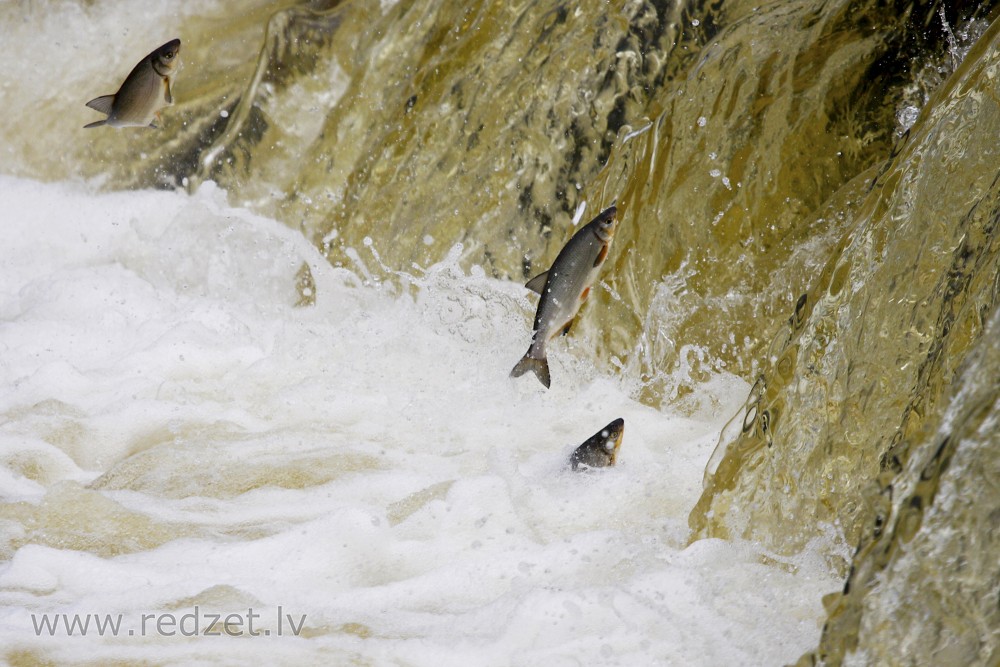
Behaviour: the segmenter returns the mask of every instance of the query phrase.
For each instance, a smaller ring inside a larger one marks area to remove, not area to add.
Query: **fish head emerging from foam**
[[[610,423],[574,450],[570,458],[570,463],[573,470],[615,466],[624,431],[624,421],[621,417]]]

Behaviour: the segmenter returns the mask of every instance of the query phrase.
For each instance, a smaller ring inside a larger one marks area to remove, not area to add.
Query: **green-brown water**
[[[302,231],[335,264],[352,266],[351,250],[370,241],[389,270],[430,265],[460,241],[465,263],[519,282],[543,269],[572,232],[572,216],[585,201],[588,215],[615,201],[623,218],[603,280],[574,335],[587,342],[599,366],[633,380],[644,403],[686,410],[694,387],[723,368],[755,384],[744,411],[734,418],[706,472],[704,494],[689,518],[694,536],[748,537],[779,553],[794,554],[816,537],[838,532],[857,551],[850,563],[830,554],[830,565],[845,576],[845,594],[828,599],[828,626],[811,660],[832,664],[995,664],[1000,650],[1000,575],[995,528],[1000,520],[1000,356],[1000,232],[1000,29],[992,3],[836,1],[708,2],[415,2],[243,3],[232,21],[189,19],[183,26],[185,63],[161,134],[139,133],[126,145],[108,133],[87,144],[53,147],[32,137],[4,137],[35,178],[106,175],[108,187],[196,187],[212,179],[245,204]],[[38,98],[40,118],[80,103],[77,89]]]

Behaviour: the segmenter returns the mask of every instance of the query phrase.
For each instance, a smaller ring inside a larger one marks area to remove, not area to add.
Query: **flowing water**
[[[1000,657],[1000,435],[1000,24],[993,3],[775,0],[771,2],[231,2],[9,2],[0,6],[0,33],[10,54],[0,79],[2,231],[0,462],[0,656],[11,664],[244,663],[250,659],[319,664],[996,664]],[[546,268],[576,227],[613,202],[622,220],[606,266],[571,335],[552,345],[553,389],[506,375],[528,345],[534,302],[522,282]],[[159,129],[81,129],[98,116],[82,103],[114,90],[138,58],[175,35],[183,39],[181,70]],[[618,466],[582,475],[565,469],[571,449],[619,415],[627,423]]]

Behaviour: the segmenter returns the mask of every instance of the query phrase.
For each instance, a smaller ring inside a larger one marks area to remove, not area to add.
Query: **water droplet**
[[[897,112],[896,117],[900,127],[900,131],[904,132],[910,129],[915,123],[919,115],[920,111],[918,108],[912,105],[906,105]]]

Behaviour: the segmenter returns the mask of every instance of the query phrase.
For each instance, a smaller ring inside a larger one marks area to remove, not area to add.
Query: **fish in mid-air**
[[[525,287],[541,294],[534,321],[532,342],[527,352],[511,371],[511,377],[518,377],[529,371],[533,372],[546,388],[550,386],[550,376],[546,353],[546,344],[558,335],[568,333],[574,319],[587,298],[605,260],[616,229],[616,206],[611,206],[600,213],[573,236],[561,250],[549,270],[531,279]]]
[[[571,455],[570,462],[573,470],[577,470],[581,465],[585,468],[607,467],[615,465],[624,430],[624,421],[621,417],[613,421],[578,447]]]
[[[160,110],[173,104],[171,85],[180,63],[179,54],[181,43],[179,39],[173,39],[150,53],[135,66],[115,94],[98,97],[86,103],[87,106],[107,115],[106,119],[93,122],[83,126],[89,128],[105,125],[116,127],[139,126],[157,127],[154,121],[159,119]]]

